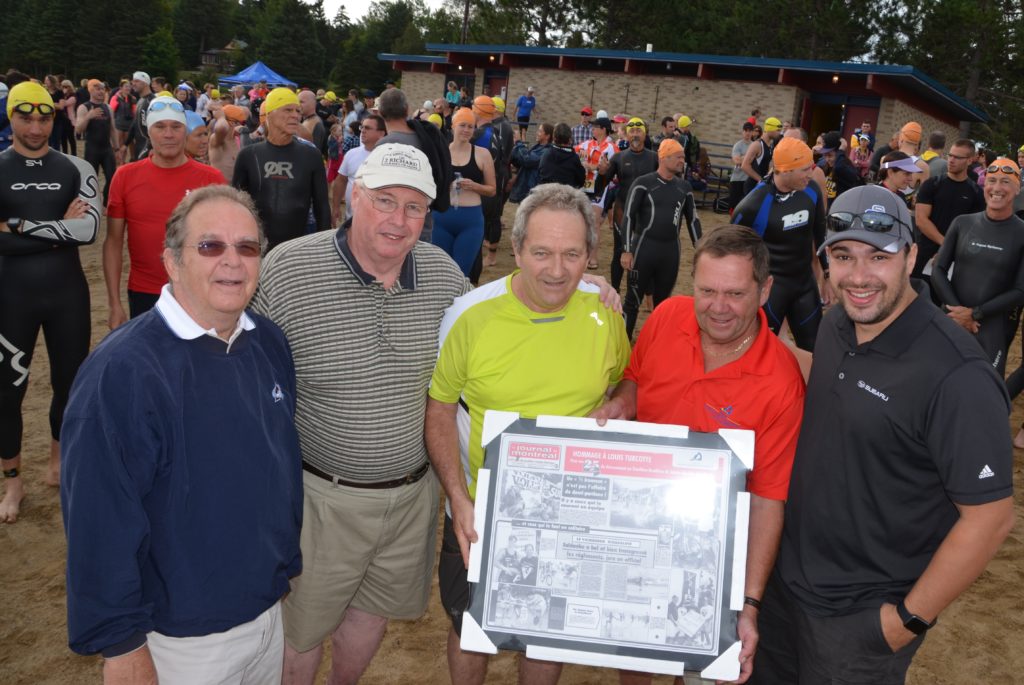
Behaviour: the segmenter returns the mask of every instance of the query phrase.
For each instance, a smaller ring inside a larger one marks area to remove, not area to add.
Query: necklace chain
[[[719,352],[717,353],[709,351],[706,344],[702,338],[702,347],[706,356],[714,358],[729,356],[738,352],[745,346],[755,337],[756,333],[751,333],[734,349],[724,352]]]

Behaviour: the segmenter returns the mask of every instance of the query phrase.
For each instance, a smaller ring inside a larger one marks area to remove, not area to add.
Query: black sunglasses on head
[[[861,228],[869,232],[886,233],[890,232],[896,224],[904,226],[909,230],[909,226],[897,217],[887,213],[875,212],[858,213],[844,212],[836,212],[828,215],[826,220],[828,230],[835,232],[841,232],[853,229],[855,221],[859,221]]]

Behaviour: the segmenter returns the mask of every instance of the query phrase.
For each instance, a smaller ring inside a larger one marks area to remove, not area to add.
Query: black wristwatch
[[[974,307],[971,311],[971,316],[974,321],[981,321],[983,317],[983,314],[980,307]]]
[[[922,618],[910,612],[905,605],[904,600],[901,600],[897,605],[897,611],[900,619],[906,629],[917,635],[921,635],[935,625],[936,621],[928,622]]]

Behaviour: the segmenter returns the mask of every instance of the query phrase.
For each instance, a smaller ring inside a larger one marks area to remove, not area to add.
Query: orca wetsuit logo
[[[62,188],[62,184],[55,182],[51,183],[15,183],[11,185],[11,190],[19,191],[26,190],[42,190],[46,191],[53,190],[59,190]]]
[[[279,162],[269,161],[264,164],[264,178],[286,177],[290,179],[294,179],[292,172],[293,164],[290,162]]]
[[[13,382],[13,387],[18,387],[25,382],[29,374],[29,369],[22,365],[22,359],[26,356],[24,352],[20,350],[12,343],[0,335],[0,362],[4,361],[4,355],[1,353],[6,350],[10,366],[15,375]]]

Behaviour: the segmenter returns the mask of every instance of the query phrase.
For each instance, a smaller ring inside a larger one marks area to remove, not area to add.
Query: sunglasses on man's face
[[[219,257],[224,254],[229,246],[233,246],[240,257],[247,258],[258,258],[261,254],[261,246],[259,242],[255,241],[243,241],[232,244],[217,240],[204,240],[192,245],[185,246],[196,248],[199,255],[205,257]]]
[[[35,103],[23,102],[13,106],[13,111],[25,115],[30,115],[34,112],[38,112],[41,116],[49,116],[54,114],[54,109],[53,105],[46,103]]]

